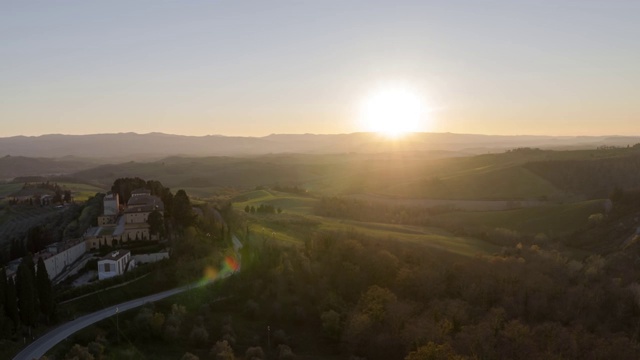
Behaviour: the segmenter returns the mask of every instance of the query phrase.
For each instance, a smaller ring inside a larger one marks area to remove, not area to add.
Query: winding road
[[[27,360],[38,359],[54,346],[78,331],[92,324],[112,316],[116,314],[116,311],[121,312],[129,310],[143,305],[147,303],[157,301],[173,295],[181,293],[195,287],[193,284],[181,287],[118,304],[81,317],[53,329],[30,344],[15,356],[13,360]]]
[[[61,325],[45,334],[30,344],[16,355],[12,360],[28,360],[39,359],[58,343],[80,330],[99,321],[103,320],[116,314],[116,312],[123,312],[143,305],[150,302],[154,302],[207,284],[209,283],[198,283],[191,284],[132,300],[106,308],[78,318],[74,320]],[[237,238],[233,236],[234,249],[240,261],[241,257],[237,253],[238,247],[243,247]],[[232,275],[233,271],[222,276],[222,278]]]
[[[76,332],[90,325],[122,312],[138,307],[142,306],[148,303],[158,301],[171,296],[212,283],[212,281],[206,283],[198,282],[140,298],[117,304],[81,317],[61,325],[45,334],[30,344],[16,355],[12,360],[29,360],[38,359],[43,356],[58,343],[67,338]],[[234,273],[227,273],[221,278],[226,278]]]

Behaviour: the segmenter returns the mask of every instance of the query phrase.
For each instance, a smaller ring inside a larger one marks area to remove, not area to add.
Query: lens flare
[[[239,264],[235,258],[228,256],[225,259],[225,264],[230,270],[234,271],[234,272],[239,270]]]
[[[232,256],[226,256],[223,261],[219,270],[212,266],[207,266],[203,271],[203,277],[197,282],[198,286],[203,286],[210,283],[215,281],[220,278],[223,278],[232,274],[236,272],[240,269],[240,265],[236,258]]]

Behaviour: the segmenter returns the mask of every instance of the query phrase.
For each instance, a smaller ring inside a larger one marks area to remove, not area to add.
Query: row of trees
[[[31,190],[36,193],[26,201],[20,201],[14,198],[9,200],[9,205],[18,205],[19,203],[33,205],[49,205],[66,203],[70,203],[72,200],[72,195],[70,190],[62,188],[59,184],[47,181],[45,182],[36,182],[38,183],[25,182],[22,187],[22,190]],[[42,199],[42,194],[51,194],[53,198]]]
[[[282,208],[279,207],[277,208],[272,205],[268,204],[262,204],[257,207],[253,206],[246,205],[244,210],[246,214],[247,213],[256,214],[254,213],[261,214],[274,214],[277,212],[278,214],[282,213]]]
[[[103,195],[97,194],[81,205],[73,204],[62,211],[52,213],[42,217],[28,218],[22,220],[14,219],[13,222],[18,222],[8,231],[2,231],[0,237],[0,243],[9,244],[3,248],[1,263],[24,257],[29,253],[34,254],[42,250],[51,243],[80,237],[89,227],[97,225],[97,216],[101,213]],[[10,224],[2,224],[8,226]]]
[[[17,335],[22,325],[26,330],[24,336],[31,335],[31,329],[40,321],[48,325],[55,316],[55,307],[53,289],[44,261],[40,257],[36,268],[31,255],[26,255],[18,267],[14,282],[13,276],[8,278],[5,268],[0,269],[0,307],[2,311],[0,315],[0,334],[4,339]]]

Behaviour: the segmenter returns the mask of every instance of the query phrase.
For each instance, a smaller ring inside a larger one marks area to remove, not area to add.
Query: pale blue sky
[[[274,133],[343,133],[363,130],[357,121],[359,104],[375,89],[399,84],[416,92],[431,109],[426,131],[501,134],[594,135],[606,134],[640,134],[640,1],[611,0],[485,1],[152,1],[0,1],[0,136],[55,133],[76,134],[115,132],[161,132],[194,135],[218,134],[259,136]]]

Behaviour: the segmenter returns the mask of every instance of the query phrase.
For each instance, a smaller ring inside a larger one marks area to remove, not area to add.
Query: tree
[[[19,323],[19,314],[17,300],[17,295],[16,286],[12,278],[7,281],[7,288],[5,300],[5,313],[9,319],[11,319],[14,325],[14,329],[18,327]]]
[[[341,330],[341,325],[340,314],[333,310],[329,310],[324,312],[323,312],[321,316],[322,324],[323,329],[326,336],[333,340],[337,340],[340,338]]]
[[[388,289],[373,285],[367,289],[367,290],[361,297],[359,301],[358,306],[361,312],[369,316],[374,321],[382,321],[386,314],[389,306],[397,301],[396,296]]]
[[[246,205],[244,209],[245,213],[249,213],[250,211],[250,206],[248,205]]]
[[[158,235],[163,238],[164,234],[164,229],[165,231],[163,215],[157,210],[155,210],[149,214],[147,222],[149,225],[149,231],[151,235]]]
[[[50,319],[54,312],[54,302],[52,285],[43,259],[41,256],[38,261],[38,264],[36,272],[36,284],[40,306],[41,313],[46,317],[48,323]]]
[[[99,341],[93,341],[87,344],[87,349],[89,353],[93,355],[95,359],[103,359],[103,355],[105,350],[105,345]]]
[[[64,192],[63,199],[65,203],[70,203],[71,201],[71,192],[69,190],[65,190]]]
[[[438,345],[430,341],[426,346],[423,346],[412,352],[408,354],[405,360],[462,360],[463,357],[455,353],[449,344]]]
[[[111,191],[118,194],[121,202],[123,203],[127,203],[131,196],[131,192],[136,189],[143,188],[147,187],[147,182],[141,178],[135,177],[137,178],[119,178],[115,180],[112,186]]]
[[[151,331],[153,335],[158,337],[160,336],[162,332],[162,328],[165,322],[165,318],[164,314],[160,312],[156,312],[151,319],[150,322]]]
[[[10,334],[11,328],[9,325],[10,319],[6,315],[6,311],[2,310],[6,308],[6,302],[8,286],[6,272],[4,267],[0,269],[0,337],[5,337],[3,336]]]
[[[6,295],[8,283],[7,282],[7,277],[6,270],[3,266],[1,269],[0,267],[0,308],[1,308],[5,305],[6,301]]]
[[[177,225],[185,228],[193,224],[195,220],[195,216],[193,212],[191,203],[189,198],[185,191],[181,189],[176,194],[173,199],[173,217]]]
[[[70,351],[66,354],[65,359],[72,360],[95,360],[94,356],[90,353],[88,348],[80,345],[79,344],[75,344]]]
[[[52,201],[54,204],[59,203],[61,203],[63,199],[62,196],[61,192],[58,190],[57,190],[54,195],[52,199]]]
[[[211,351],[210,355],[216,360],[234,360],[235,358],[233,350],[229,344],[225,339],[221,341],[217,341]]]
[[[279,354],[278,356],[278,360],[291,360],[295,359],[295,355],[290,347],[286,345],[282,344],[278,346],[278,350]]]
[[[261,347],[257,346],[258,347],[250,347],[246,350],[245,355],[245,359],[248,360],[258,360],[265,359],[265,355],[263,350]]]
[[[18,268],[17,279],[18,307],[21,321],[30,328],[36,324],[38,311],[37,310],[37,293],[33,274],[26,260],[31,257],[28,255],[23,259]]]
[[[286,344],[288,342],[288,338],[286,334],[283,329],[279,329],[275,331],[273,335],[274,344],[277,346],[282,344]]]
[[[46,244],[50,243],[52,240],[50,232],[45,226],[40,225],[30,228],[27,234],[27,246],[28,250],[32,253],[36,253],[40,251],[45,248]]]
[[[193,345],[200,347],[207,343],[209,338],[209,335],[204,326],[200,325],[195,325],[192,330],[190,334],[189,339]]]
[[[187,352],[182,356],[180,360],[199,360],[199,357],[191,353]]]

